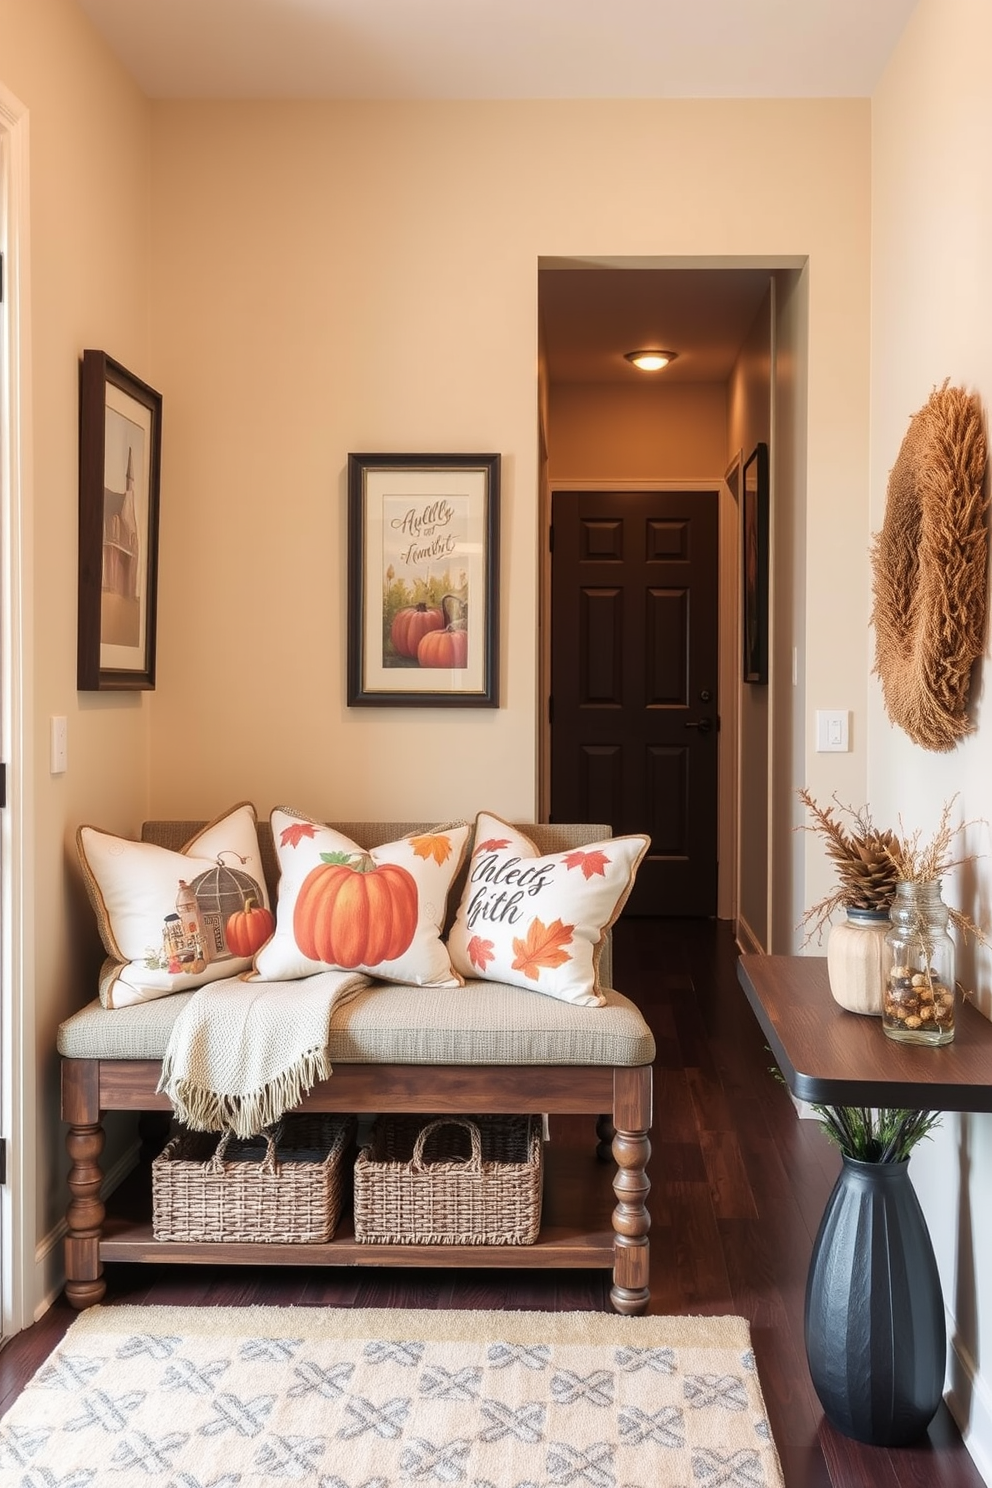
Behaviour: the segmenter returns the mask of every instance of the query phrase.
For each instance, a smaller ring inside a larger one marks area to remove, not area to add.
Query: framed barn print
[[[498,633],[499,455],[398,455],[350,454],[348,465],[348,706],[498,707]]]
[[[156,616],[162,396],[100,350],[85,350],[81,368],[79,456],[79,559],[77,647],[77,687],[81,690],[149,690],[155,687]]]

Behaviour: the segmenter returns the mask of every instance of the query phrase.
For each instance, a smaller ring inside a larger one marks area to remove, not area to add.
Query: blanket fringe
[[[170,1097],[177,1119],[191,1129],[199,1131],[230,1131],[240,1138],[254,1137],[280,1119],[285,1112],[296,1107],[315,1084],[331,1076],[332,1069],[326,1045],[307,1050],[292,1065],[255,1090],[235,1095],[209,1089],[188,1078],[174,1078],[171,1059],[164,1060],[157,1091]]]

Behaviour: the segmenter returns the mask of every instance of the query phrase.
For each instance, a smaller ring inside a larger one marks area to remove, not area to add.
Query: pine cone
[[[894,896],[898,873],[891,856],[899,851],[899,841],[891,831],[872,831],[863,838],[847,836],[843,849],[833,843],[827,850],[836,863],[843,902],[847,908],[857,908],[869,910],[888,910]]]

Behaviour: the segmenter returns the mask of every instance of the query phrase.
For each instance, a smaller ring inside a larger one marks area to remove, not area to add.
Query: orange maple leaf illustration
[[[303,822],[297,822],[283,829],[280,835],[280,842],[281,846],[291,845],[295,847],[299,845],[300,841],[305,838],[313,838],[316,834],[316,828],[313,823]]]
[[[451,854],[452,846],[450,839],[446,836],[437,834],[429,834],[411,838],[414,855],[426,860],[432,857],[438,866],[442,866]]]
[[[587,880],[596,874],[605,877],[605,868],[611,861],[604,852],[598,850],[593,852],[575,851],[566,854],[563,860],[567,869],[581,868],[583,877]]]
[[[514,938],[512,943],[516,958],[512,963],[512,969],[520,971],[530,979],[538,980],[542,968],[553,969],[572,959],[571,954],[562,948],[572,942],[574,925],[564,925],[559,918],[546,926],[538,917],[531,922],[525,939]]]
[[[509,846],[509,839],[488,839],[478,844],[475,850],[476,854],[488,851],[500,850]]]
[[[484,973],[488,963],[494,960],[494,942],[490,940],[485,940],[478,936],[473,936],[467,946],[467,951],[470,961]]]

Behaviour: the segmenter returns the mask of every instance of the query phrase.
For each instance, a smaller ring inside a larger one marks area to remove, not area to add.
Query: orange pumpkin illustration
[[[448,630],[434,630],[423,636],[417,649],[417,659],[421,667],[463,669],[467,666],[468,646],[468,632],[462,628]]]
[[[423,603],[398,610],[391,625],[390,638],[393,646],[398,654],[412,658],[417,656],[419,644],[424,635],[440,629],[446,624],[440,607],[428,607]]]
[[[254,898],[245,898],[243,910],[230,915],[225,926],[225,937],[229,950],[237,957],[251,957],[273,933],[275,926],[274,916],[268,909],[257,904]]]
[[[365,857],[357,863],[338,854],[323,854],[324,861],[304,878],[294,910],[294,934],[298,946],[306,957],[348,969],[363,965],[371,966],[400,957],[414,940],[418,919],[418,893],[415,879],[405,868],[394,864],[376,865],[371,858]]]

